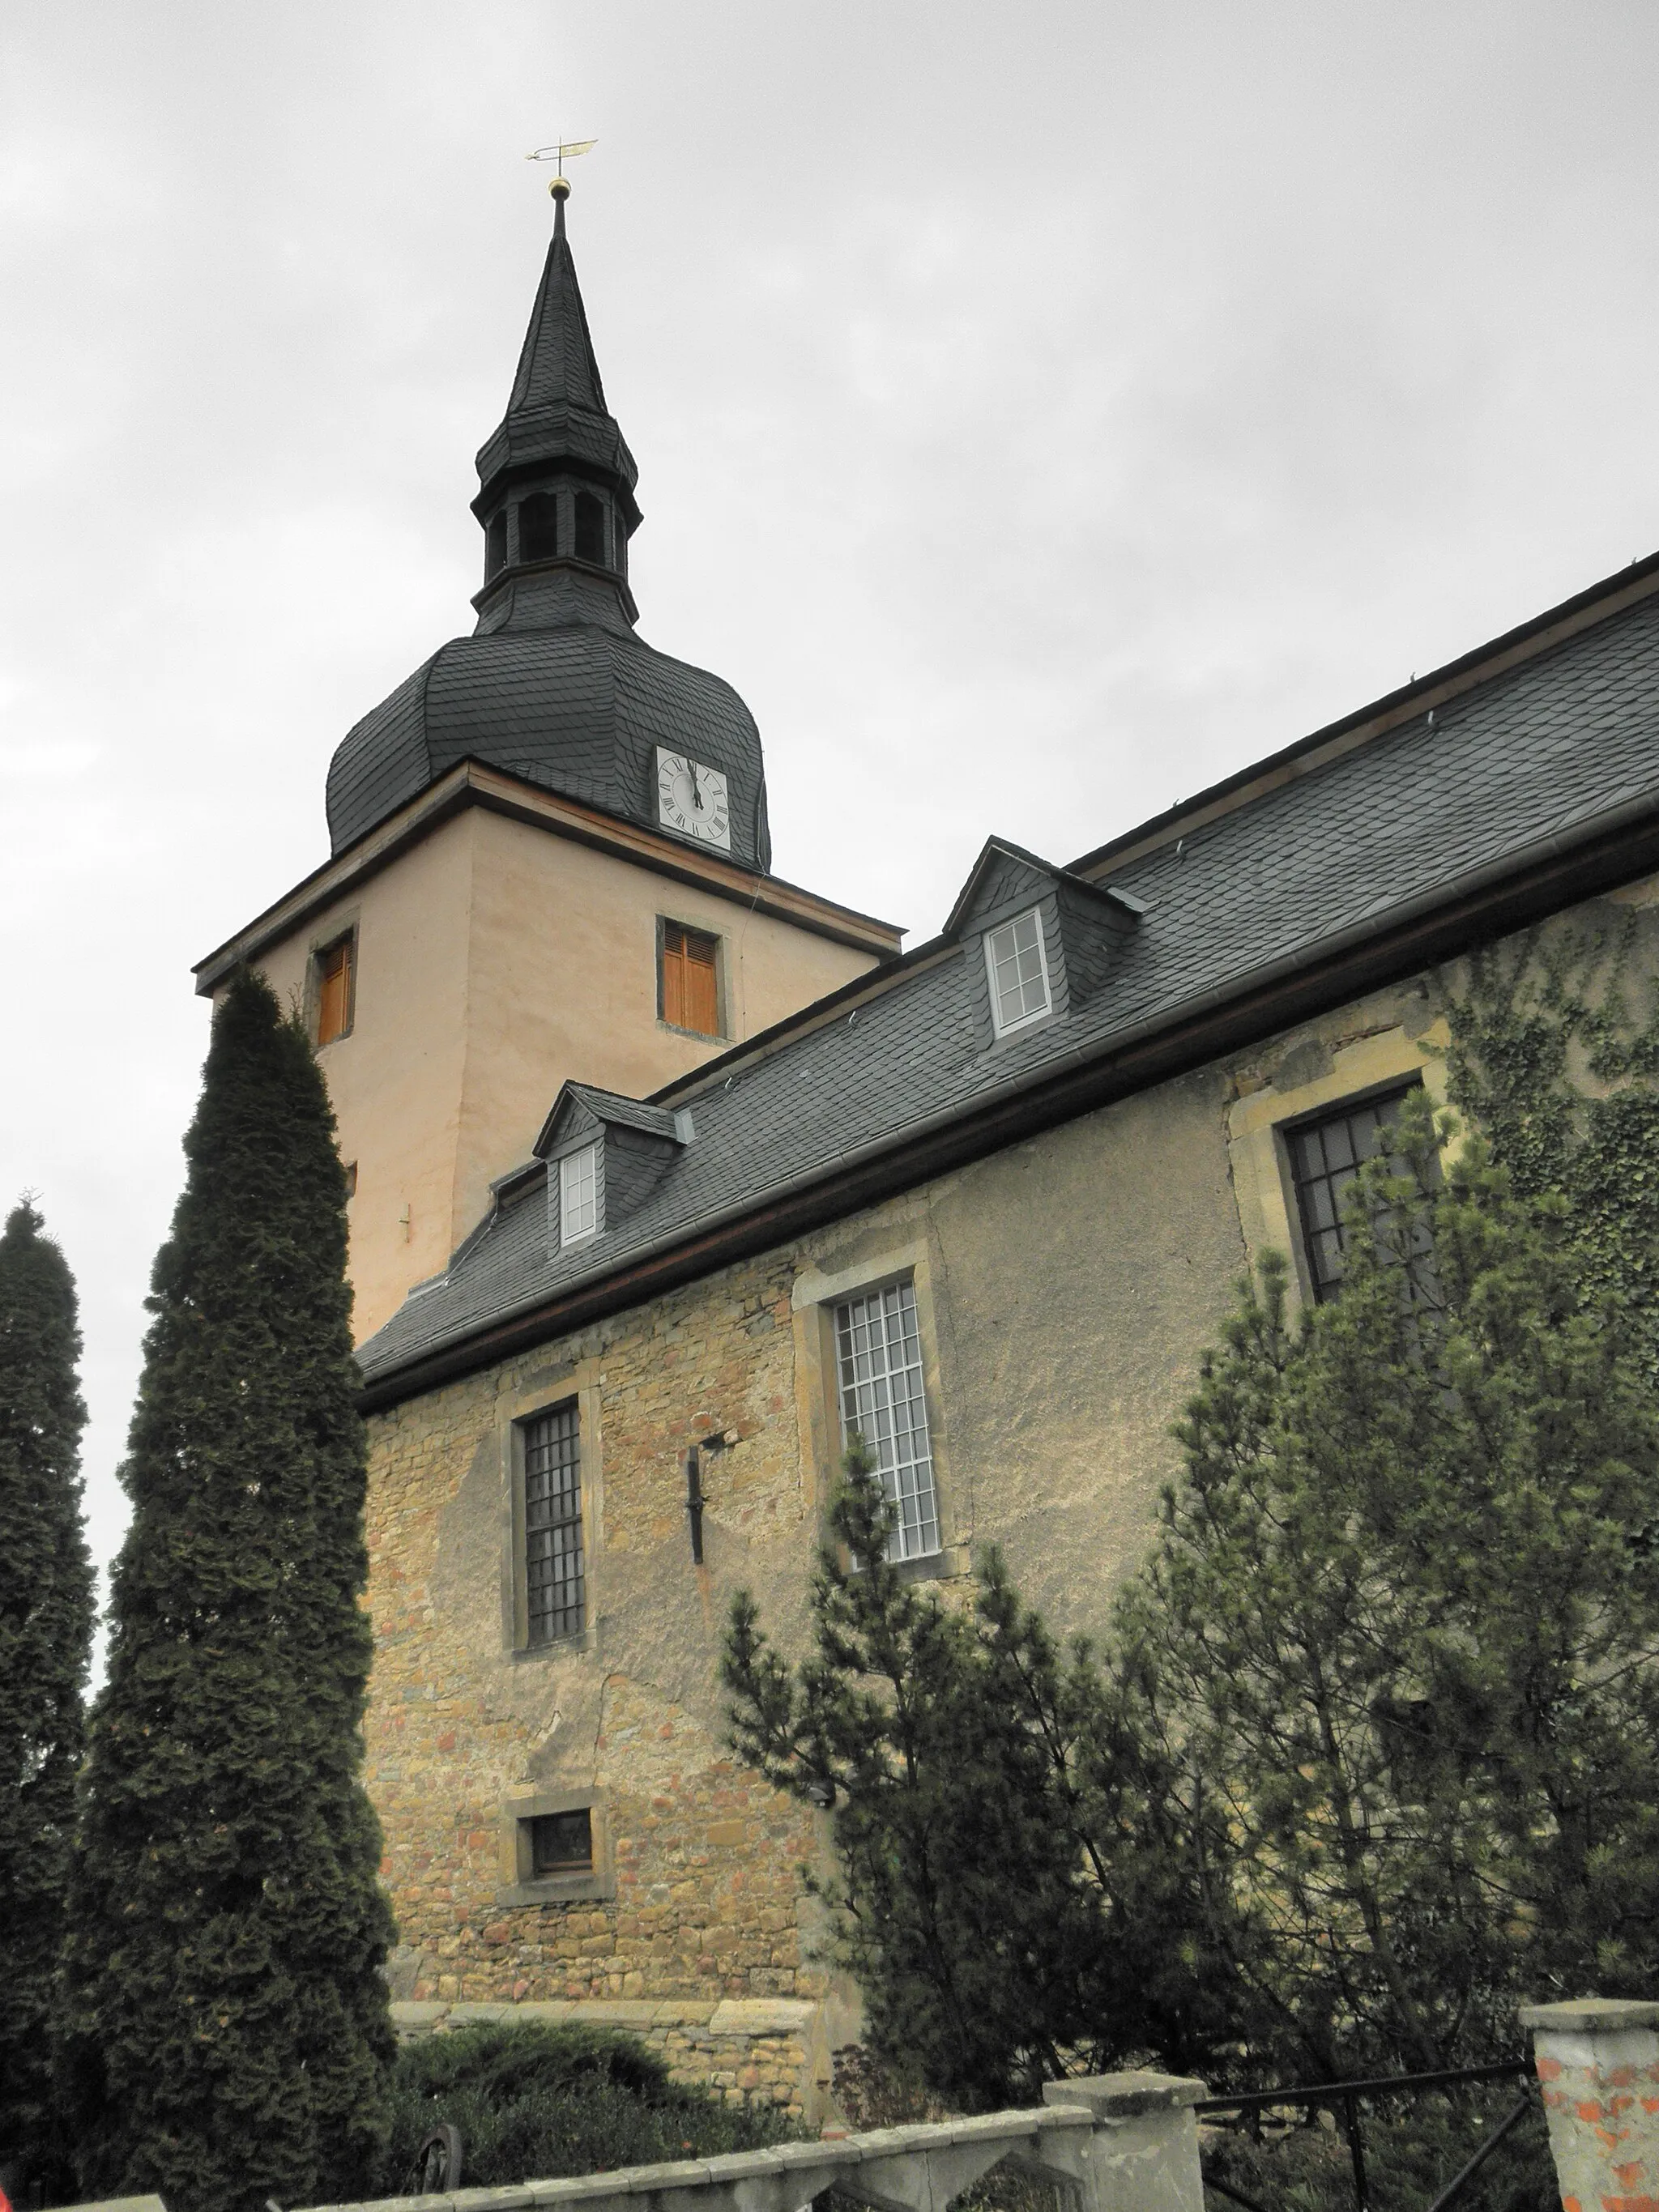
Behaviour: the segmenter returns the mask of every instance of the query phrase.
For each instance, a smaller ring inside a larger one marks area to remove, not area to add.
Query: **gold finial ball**
[[[570,196],[571,187],[569,180],[560,175],[550,181],[549,186],[550,194],[556,200],[565,200]]]

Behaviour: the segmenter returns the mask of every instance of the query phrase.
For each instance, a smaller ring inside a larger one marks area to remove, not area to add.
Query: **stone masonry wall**
[[[729,2103],[769,2102],[791,2118],[799,2118],[811,2090],[817,2004],[789,2000],[725,2001],[716,2005],[684,2002],[468,2003],[406,2002],[393,2006],[396,2030],[402,2039],[484,2022],[571,2022],[629,2033],[659,2053],[677,2080],[717,2092]]]
[[[377,1657],[368,1732],[371,1785],[388,1835],[388,1874],[403,1942],[423,1958],[415,1999],[635,1997],[645,1993],[709,1999],[794,1995],[802,1985],[799,1874],[813,1847],[811,1820],[738,1769],[722,1750],[714,1664],[724,1599],[752,1530],[798,1553],[803,1534],[799,1460],[781,1414],[791,1393],[787,1271],[775,1261],[592,1333],[578,1345],[473,1377],[374,1421],[369,1547]],[[600,1542],[590,1522],[589,1650],[504,1653],[501,1589],[503,1503],[496,1400],[568,1394],[575,1358],[599,1361]],[[514,1790],[592,1785],[603,1790],[615,1861],[614,1899],[500,1911],[502,1803]],[[731,1522],[702,1572],[690,1564],[680,1452],[718,1423],[745,1431],[746,1442],[726,1455]]]
[[[368,1720],[368,1784],[386,1830],[386,1873],[402,1937],[394,1995],[414,2005],[644,2007],[638,2025],[696,2077],[818,2113],[831,2045],[855,2032],[855,2007],[819,1956],[822,1929],[802,1877],[826,1852],[829,1826],[740,1769],[726,1747],[718,1657],[732,1595],[753,1590],[766,1628],[786,1650],[801,1648],[821,1514],[839,1449],[824,1310],[854,1288],[909,1273],[916,1281],[942,1528],[939,1574],[965,1577],[975,1545],[998,1540],[1023,1591],[1060,1633],[1101,1628],[1114,1587],[1141,1553],[1178,1455],[1169,1434],[1251,1256],[1294,1240],[1279,1124],[1415,1074],[1437,1085],[1442,979],[1425,975],[1389,988],[1216,1065],[1077,1121],[593,1328],[380,1413],[370,1421],[369,1599],[378,1646]],[[588,1629],[580,1639],[531,1652],[514,1648],[511,1452],[514,1423],[575,1396],[580,1407]],[[609,1842],[599,1893],[556,1903],[524,1895],[504,1845],[518,1804],[589,1792]],[[703,1463],[705,1563],[693,1566],[685,1512],[684,1451],[717,1432],[738,1441]],[[741,2027],[728,2007],[805,2007],[799,2033]],[[1651,905],[1651,884],[1620,895],[1620,905]]]

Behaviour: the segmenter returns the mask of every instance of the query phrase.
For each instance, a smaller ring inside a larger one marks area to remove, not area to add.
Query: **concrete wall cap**
[[[1130,2118],[1144,2112],[1193,2106],[1208,2094],[1208,2085],[1194,2078],[1169,2076],[1149,2071],[1133,2069],[1101,2076],[1075,2077],[1043,2084],[1044,2104],[1086,2106],[1096,2118]]]
[[[1659,2002],[1589,1997],[1577,2000],[1522,2008],[1518,2015],[1522,2027],[1538,2032],[1577,2034],[1659,2029]]]
[[[67,2209],[69,2212],[167,2212],[164,2201],[159,2195],[147,2194],[88,2203]]]
[[[743,2179],[767,2173],[782,2172],[787,2170],[784,2160],[772,2149],[743,2153],[730,2153],[706,2160],[709,2180],[713,2183]]]
[[[787,2033],[798,2032],[811,2024],[817,2007],[811,2002],[787,1999],[752,1998],[724,2000],[714,2007],[708,2023],[714,2033]]]
[[[764,2154],[777,2160],[782,2169],[857,2164],[864,2154],[860,2147],[862,2139],[851,2137],[841,2141],[825,2140],[778,2145]]]
[[[658,2191],[706,2185],[709,2179],[708,2162],[698,2159],[678,2161],[666,2161],[630,2168],[618,2173],[617,2180],[625,2179],[627,2189],[631,2195]]]

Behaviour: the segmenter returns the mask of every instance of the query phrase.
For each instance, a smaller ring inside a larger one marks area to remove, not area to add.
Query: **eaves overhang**
[[[461,761],[430,787],[316,870],[192,968],[198,995],[210,995],[239,964],[256,959],[468,807],[477,806],[608,853],[659,874],[860,951],[884,963],[897,957],[902,933],[901,927],[848,908],[774,875],[761,876],[711,854],[698,854],[630,820],[521,780],[506,771],[471,758]]]
[[[360,1401],[365,1413],[380,1410],[648,1299],[1082,1115],[1180,1075],[1401,977],[1659,867],[1659,800],[1650,793],[1562,833],[1547,837],[1109,1037],[1088,1050],[1073,1048],[960,1107],[918,1119],[726,1209],[548,1297],[527,1301],[447,1344],[382,1370],[367,1381]]]

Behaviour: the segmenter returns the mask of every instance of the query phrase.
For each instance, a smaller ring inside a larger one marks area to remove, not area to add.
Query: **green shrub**
[[[390,2193],[406,2185],[421,2142],[433,2127],[447,2122],[459,2130],[464,2148],[463,2186],[515,2183],[765,2147],[795,2133],[779,2115],[751,2106],[727,2105],[714,2093],[677,2083],[656,2053],[628,2036],[574,2025],[480,2025],[423,2038],[401,2048],[394,2073],[392,2135],[382,2186]]]

